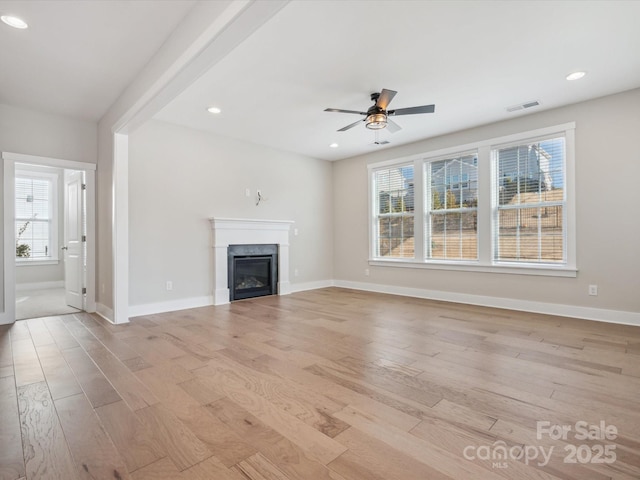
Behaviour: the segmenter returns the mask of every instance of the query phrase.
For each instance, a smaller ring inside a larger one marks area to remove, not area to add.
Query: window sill
[[[23,259],[19,260],[16,260],[16,267],[29,266],[35,266],[56,265],[60,264],[58,259]]]
[[[502,264],[483,265],[473,262],[458,262],[454,263],[434,262],[421,262],[411,259],[369,259],[368,263],[372,266],[424,269],[458,271],[507,274],[526,275],[548,276],[559,277],[577,277],[577,269],[568,267],[564,265],[554,266],[541,266],[532,264],[524,265]]]

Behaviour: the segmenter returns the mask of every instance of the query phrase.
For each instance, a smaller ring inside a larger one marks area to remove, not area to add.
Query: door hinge
[[[86,190],[86,184],[81,184],[81,188],[82,190]]]
[[[82,242],[86,242],[87,240],[87,239],[86,235],[82,235]]]
[[[86,287],[83,287],[82,290],[82,294],[86,294],[87,292],[87,291]]]

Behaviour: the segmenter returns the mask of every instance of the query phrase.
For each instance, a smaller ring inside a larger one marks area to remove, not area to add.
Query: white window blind
[[[477,207],[478,203],[477,190],[478,176],[476,151],[438,160],[429,161],[426,165],[426,200],[427,210],[426,220],[425,251],[427,259],[448,260],[476,260],[478,256],[477,225]]]
[[[53,181],[49,178],[22,176],[16,176],[15,185],[15,219],[16,241],[16,259],[50,259],[55,257],[57,252],[53,250],[54,244],[52,240],[53,204]]]
[[[566,239],[565,137],[554,137],[493,149],[492,154],[495,163],[493,232],[494,236],[494,261],[505,262],[562,264],[567,262]]]
[[[373,186],[375,197],[375,257],[403,258],[415,258],[414,217],[414,170],[412,165],[402,165],[395,167],[376,170],[373,175]]]

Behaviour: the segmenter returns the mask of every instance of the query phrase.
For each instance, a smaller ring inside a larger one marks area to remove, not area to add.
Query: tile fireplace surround
[[[278,277],[277,294],[282,295],[289,294],[291,290],[289,278],[289,230],[294,221],[219,218],[209,218],[213,232],[213,243],[214,257],[213,294],[214,306],[229,303],[230,297],[228,285],[228,245],[254,244],[278,244]]]

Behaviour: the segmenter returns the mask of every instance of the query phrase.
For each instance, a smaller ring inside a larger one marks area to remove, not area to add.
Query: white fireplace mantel
[[[277,290],[279,295],[289,294],[291,290],[289,278],[289,230],[294,221],[222,218],[214,217],[209,219],[213,232],[214,268],[213,283],[213,296],[215,305],[219,305],[229,303],[228,272],[228,245],[254,244],[278,244],[278,283]]]

